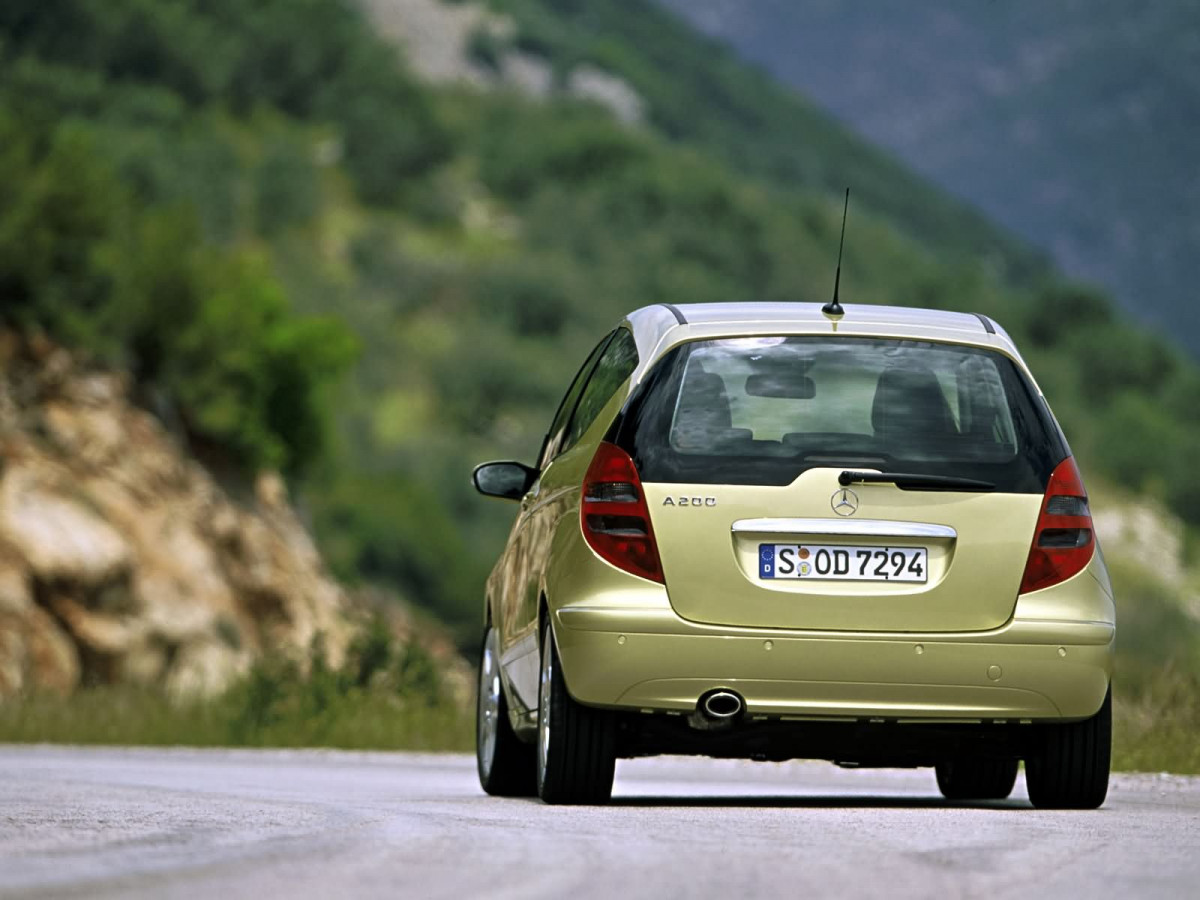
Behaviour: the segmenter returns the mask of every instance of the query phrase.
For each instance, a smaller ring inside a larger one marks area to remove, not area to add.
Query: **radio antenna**
[[[840,272],[844,243],[846,221],[848,210],[848,202],[850,191],[848,186],[846,190],[838,258],[832,300],[822,307],[822,312],[828,316],[839,318],[844,315],[844,310],[839,301]]]

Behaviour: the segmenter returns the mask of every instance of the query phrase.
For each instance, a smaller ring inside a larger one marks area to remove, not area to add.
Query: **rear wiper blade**
[[[855,483],[892,483],[902,490],[942,490],[991,491],[995,489],[995,484],[984,481],[960,477],[911,473],[888,472],[867,472],[846,470],[840,474],[838,480],[843,487]]]

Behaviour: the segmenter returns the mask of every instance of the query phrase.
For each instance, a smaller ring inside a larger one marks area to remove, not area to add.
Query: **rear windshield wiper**
[[[899,488],[905,490],[952,491],[956,490],[973,491],[990,491],[996,488],[994,483],[968,478],[949,476],[892,472],[868,472],[847,470],[840,473],[838,481],[843,486],[858,483],[893,483]]]

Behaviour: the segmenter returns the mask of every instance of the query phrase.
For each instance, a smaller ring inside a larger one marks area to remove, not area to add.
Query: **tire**
[[[490,625],[485,632],[479,668],[476,726],[476,747],[477,769],[481,786],[486,793],[495,796],[528,797],[536,793],[534,748],[520,741],[511,727],[508,716],[508,708],[499,669],[498,634]]]
[[[936,767],[938,787],[944,797],[950,800],[1002,800],[1009,797],[1015,784],[1020,761],[1013,759],[961,758],[939,763]]]
[[[1112,716],[1111,687],[1098,713],[1090,719],[1076,723],[1041,726],[1035,750],[1026,760],[1025,770],[1029,797],[1035,807],[1043,809],[1095,809],[1102,805],[1106,797],[1110,770]]]
[[[609,713],[580,705],[571,698],[566,688],[551,628],[548,623],[543,633],[539,704],[537,754],[537,793],[548,804],[601,804],[610,800],[615,770],[615,743],[612,717]]]

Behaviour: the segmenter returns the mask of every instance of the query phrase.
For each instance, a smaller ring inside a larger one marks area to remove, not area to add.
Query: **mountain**
[[[1195,302],[1200,275],[1200,180],[1196,174],[1200,137],[1194,113],[1200,104],[1200,5],[1164,0],[1131,6],[1116,0],[1010,0],[1003,2],[846,3],[835,0],[660,0],[666,6],[798,90],[860,134],[892,152],[908,166],[1048,253],[1067,275],[1106,286],[1133,317],[1200,354],[1200,304]]]

